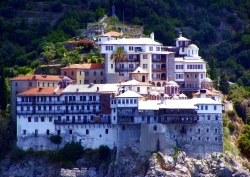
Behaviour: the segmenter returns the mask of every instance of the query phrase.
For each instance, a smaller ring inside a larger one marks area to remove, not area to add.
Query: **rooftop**
[[[117,92],[118,88],[118,85],[120,84],[86,84],[82,85],[69,85],[64,89],[62,93],[73,93],[77,92],[82,93],[86,92],[88,93],[105,92]]]
[[[137,98],[142,97],[142,96],[135,92],[130,90],[128,90],[122,94],[118,96],[115,97],[122,98]]]
[[[44,80],[49,81],[61,81],[62,77],[63,76],[53,75],[30,75],[26,76],[18,76],[14,78],[13,78],[9,80],[16,81],[20,81],[24,80],[29,81],[27,80],[33,81],[31,80],[36,81],[46,81]]]
[[[134,80],[130,80],[126,82],[121,83],[120,85],[125,86],[129,85],[128,86],[134,85],[138,86],[136,85],[144,85],[148,86],[152,85],[147,82],[140,82],[136,80],[132,79]]]
[[[66,67],[61,68],[61,70],[70,69],[68,68],[77,69],[104,69],[104,65],[99,63],[87,63],[85,64],[72,64]]]
[[[120,35],[120,33],[115,31],[111,31],[109,32],[108,32],[102,35],[102,36],[111,37],[119,37]]]
[[[123,39],[114,40],[106,41],[101,44],[103,45],[158,45],[162,46],[162,44],[153,40],[149,38],[121,38]]]
[[[56,96],[61,94],[63,89],[58,89],[56,88],[58,87],[47,87],[43,88],[33,88],[23,92],[17,95],[20,96],[35,95],[52,95]],[[56,89],[58,90],[56,91],[55,91]]]

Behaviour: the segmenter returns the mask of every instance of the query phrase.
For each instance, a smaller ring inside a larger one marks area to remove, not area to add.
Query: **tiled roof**
[[[46,87],[44,88],[33,88],[23,92],[17,95],[20,96],[35,95],[60,95],[63,90],[63,89],[56,90],[58,91],[55,94],[54,91],[58,88],[54,87]]]
[[[13,78],[10,80],[17,81],[26,80],[41,81],[61,81],[62,77],[63,76],[49,75],[31,75],[27,76],[18,76],[14,78]]]
[[[120,35],[120,33],[115,31],[112,31],[108,32],[102,35],[102,36],[106,36],[109,37],[107,36],[114,37],[119,37]]]
[[[62,70],[69,69],[69,68],[74,69],[104,69],[104,65],[99,63],[88,63],[84,64],[72,64],[66,67],[60,69]]]

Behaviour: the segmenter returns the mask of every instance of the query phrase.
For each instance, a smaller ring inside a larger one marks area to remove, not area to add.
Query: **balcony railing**
[[[159,58],[155,59],[157,58],[154,59],[153,57],[152,62],[166,62],[166,59],[164,58]]]
[[[139,58],[132,59],[126,58],[124,59],[123,59],[119,62],[139,62],[140,61]]]
[[[110,120],[80,120],[82,121],[74,120],[76,121],[70,120],[68,121],[64,120],[60,121],[58,120],[54,120],[54,124],[109,124],[111,123]]]
[[[118,71],[132,71],[136,70],[136,68],[132,68],[124,67],[125,68],[116,67],[115,70]]]
[[[175,119],[177,120],[170,120],[172,121],[166,120],[162,120],[161,123],[166,124],[197,124],[197,120],[179,120]]]

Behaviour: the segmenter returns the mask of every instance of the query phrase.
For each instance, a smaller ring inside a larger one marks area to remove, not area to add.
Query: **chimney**
[[[200,92],[200,98],[206,98],[206,90],[205,89],[201,89]]]
[[[164,92],[160,93],[161,100],[161,104],[164,104],[164,93],[162,93]]]
[[[179,37],[182,37],[182,32],[180,30],[179,35]]]
[[[154,40],[154,34],[153,31],[150,35],[150,39]]]

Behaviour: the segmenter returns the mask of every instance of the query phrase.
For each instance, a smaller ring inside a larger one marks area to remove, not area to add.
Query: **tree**
[[[51,7],[51,11],[54,12],[62,12],[63,8],[62,2],[60,0],[57,0],[53,2],[52,0]]]
[[[110,60],[114,62],[116,64],[120,63],[126,56],[126,53],[123,47],[117,47],[116,49],[112,54],[110,58]]]
[[[51,142],[57,145],[57,151],[58,149],[59,144],[60,145],[62,141],[62,137],[59,135],[53,135],[51,136],[50,136],[49,140],[50,138]]]
[[[0,101],[1,99],[0,104],[0,109],[5,111],[6,109],[8,96],[7,95],[7,85],[5,79],[4,67],[3,63],[1,63],[0,68]]]
[[[229,87],[228,82],[227,84],[229,78],[228,77],[225,72],[222,72],[220,78],[220,85],[219,89],[221,90],[223,94],[228,94],[229,90]]]
[[[250,127],[249,125],[245,125],[244,128],[244,130],[243,135],[241,135],[238,141],[238,145],[240,150],[242,151],[240,152],[246,156],[246,157],[250,158]]]
[[[59,150],[59,155],[62,160],[67,161],[75,162],[77,159],[81,158],[81,157],[83,154],[84,150],[81,144],[82,143],[76,142],[70,142],[72,143],[67,143],[63,148]]]

